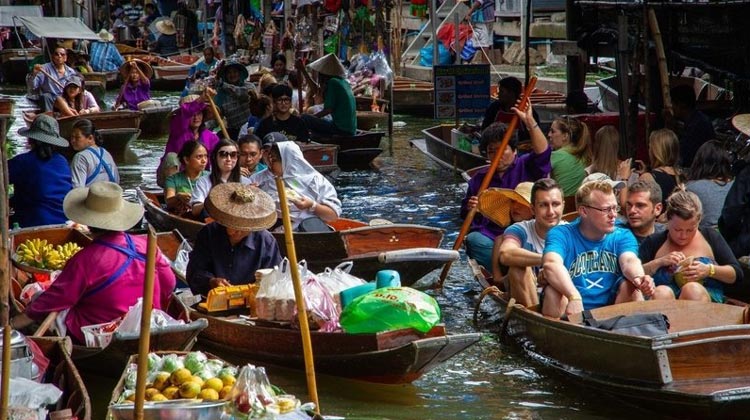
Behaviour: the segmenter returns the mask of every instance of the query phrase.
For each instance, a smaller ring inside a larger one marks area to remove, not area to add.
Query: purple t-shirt
[[[206,106],[204,102],[195,101],[182,104],[178,110],[174,115],[170,123],[170,134],[165,148],[164,155],[171,152],[178,154],[184,144],[193,139],[193,135],[189,128],[190,121],[193,115],[203,111]],[[209,156],[215,146],[220,140],[216,134],[207,129],[203,129],[200,133],[199,140],[206,148]]]
[[[138,103],[151,99],[150,94],[150,81],[140,81],[135,85],[128,82],[124,86],[121,93],[121,102],[125,104],[128,109],[136,111],[138,110]]]
[[[502,175],[494,174],[488,187],[513,189],[521,182],[532,182],[548,176],[551,171],[551,149],[549,145],[540,155],[533,152],[517,156],[515,160],[507,170]],[[474,217],[470,231],[479,231],[489,238],[493,239],[503,233],[504,229],[478,213]],[[477,196],[482,182],[490,167],[486,167],[478,171],[469,181],[466,195],[462,202],[461,209],[461,217],[465,218],[468,213],[467,203],[470,197]]]

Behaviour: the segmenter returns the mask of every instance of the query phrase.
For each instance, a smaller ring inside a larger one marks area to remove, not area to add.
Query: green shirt
[[[356,116],[356,107],[355,100],[351,86],[347,80],[337,77],[333,77],[327,81],[325,95],[324,108],[332,110],[332,119],[334,124],[338,129],[349,132],[353,136],[356,132],[357,123]]]
[[[165,190],[169,188],[173,188],[176,193],[192,193],[193,188],[197,180],[202,176],[209,174],[209,171],[204,170],[194,179],[189,179],[183,170],[170,176],[166,179],[165,186]]]
[[[583,179],[587,176],[585,169],[585,164],[571,153],[566,147],[553,151],[551,155],[551,162],[552,168],[551,177],[558,182],[562,189],[565,197],[573,196],[582,183]]]

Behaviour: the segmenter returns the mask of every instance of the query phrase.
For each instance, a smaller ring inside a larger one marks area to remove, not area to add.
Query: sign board
[[[490,102],[490,65],[440,65],[433,68],[433,84],[435,92],[434,114],[436,119],[475,119],[483,117]]]

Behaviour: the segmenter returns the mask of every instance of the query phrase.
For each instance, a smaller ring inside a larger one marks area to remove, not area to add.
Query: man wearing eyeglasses
[[[292,114],[292,88],[285,84],[277,84],[272,88],[271,93],[274,102],[272,115],[262,120],[257,131],[257,136],[263,138],[267,134],[271,132],[278,132],[284,134],[289,140],[301,142],[310,142],[309,133],[306,123],[299,117]]]
[[[66,64],[67,55],[65,47],[56,47],[51,55],[52,61],[42,65],[38,64],[33,67],[31,86],[33,92],[38,95],[38,105],[44,112],[53,110],[55,101],[58,96],[62,95],[63,88],[68,78],[75,75],[77,72]]]
[[[614,193],[614,184],[618,182],[609,180],[599,180],[584,183],[575,194],[579,217],[574,223],[553,227],[548,234],[543,257],[543,267],[548,285],[544,290],[543,315],[560,317],[616,303],[638,300],[654,295],[654,280],[645,274],[638,253],[638,245],[631,231],[615,225],[620,208]]]

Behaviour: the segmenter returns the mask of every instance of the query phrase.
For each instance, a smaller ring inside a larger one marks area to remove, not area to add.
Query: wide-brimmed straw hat
[[[268,194],[256,187],[239,183],[223,183],[212,188],[205,202],[205,207],[209,215],[217,222],[223,226],[242,231],[259,231],[268,229],[276,223],[277,217],[275,204],[273,200]]]
[[[525,206],[531,209],[531,191],[533,186],[533,182],[522,182],[517,185],[515,189],[495,188],[490,188],[482,192],[478,197],[478,203],[477,208],[480,213],[500,226],[509,226],[512,222],[510,213],[512,204],[514,202]]]
[[[122,197],[123,190],[119,185],[111,182],[96,182],[87,187],[80,187],[72,190],[64,197],[63,208],[66,217],[78,223],[101,229],[115,231],[124,231],[133,227],[141,220],[144,210],[141,204],[129,202]]]
[[[593,173],[584,178],[582,185],[588,182],[597,181],[604,181],[608,183],[615,189],[621,188],[626,186],[626,183],[623,181],[617,181],[613,180],[607,175],[598,171],[597,173]]]
[[[155,26],[157,30],[161,33],[165,35],[172,35],[176,33],[176,28],[172,20],[167,18],[156,22]]]
[[[98,36],[105,42],[110,42],[114,40],[115,39],[114,35],[105,29],[101,29],[98,33]]]
[[[135,63],[139,67],[141,71],[146,77],[150,79],[153,74],[153,69],[150,64],[142,60],[136,58],[128,57],[128,59],[120,66],[119,71],[123,79],[127,81],[130,74],[131,63]]]
[[[226,79],[225,78],[226,71],[230,68],[237,68],[240,72],[241,76],[240,77],[241,80],[245,80],[249,77],[249,73],[246,67],[240,63],[232,60],[227,60],[221,66],[217,72],[217,77],[222,79]]]
[[[161,106],[161,103],[158,101],[153,99],[149,99],[149,100],[142,101],[137,104],[138,111],[139,110],[144,110],[148,109],[157,108]]]
[[[69,141],[59,135],[59,124],[52,116],[44,114],[40,114],[33,120],[29,128],[22,128],[17,131],[19,135],[41,142],[60,147],[69,147]]]
[[[750,136],[750,114],[738,114],[732,118],[731,122],[735,129],[736,129],[746,136]]]
[[[316,60],[308,65],[309,69],[314,70],[321,74],[342,78],[346,76],[346,70],[336,56],[332,53],[324,56]]]

